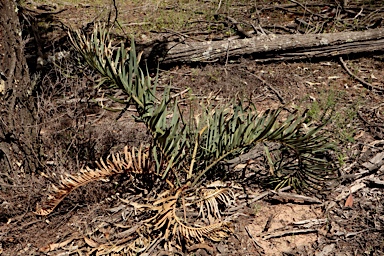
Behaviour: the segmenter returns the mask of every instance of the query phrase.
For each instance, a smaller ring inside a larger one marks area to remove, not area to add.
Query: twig
[[[278,191],[273,191],[271,192],[275,194],[278,196],[286,199],[297,200],[298,200],[310,203],[316,203],[320,204],[322,203],[321,200],[317,199],[318,198],[309,197],[293,193],[290,193]]]
[[[261,193],[261,194],[254,198],[250,201],[249,200],[249,204],[251,204],[258,201],[263,198],[267,196],[272,192],[269,191],[268,191]]]
[[[240,35],[247,38],[251,38],[252,36],[250,35],[243,29],[238,21],[231,17],[227,16],[226,19],[235,26],[238,33]]]
[[[262,236],[263,240],[267,240],[273,238],[277,238],[290,235],[304,234],[311,233],[315,233],[319,231],[316,229],[302,229],[300,230],[292,230],[280,232],[264,236]]]
[[[275,214],[271,214],[268,218],[268,219],[265,225],[263,230],[262,231],[263,233],[268,231],[270,229],[272,222],[273,218],[277,215]]]
[[[258,11],[257,7],[255,11],[256,15],[256,19],[258,24],[258,26],[260,30],[263,35],[267,35],[262,26],[262,20],[260,16],[260,11]],[[251,25],[257,35],[257,33],[258,31],[256,27],[251,23]],[[271,33],[268,31],[269,32],[268,34],[269,34]]]
[[[223,0],[220,0],[218,6],[216,10],[216,14],[218,12],[221,7],[222,1]]]
[[[115,11],[115,17],[112,23],[112,24],[116,24],[115,23],[117,20],[118,14],[118,10],[116,4],[116,0],[112,0],[112,3],[114,7]],[[111,23],[110,24],[111,18],[111,13],[113,12],[109,11],[108,15],[108,19],[107,23],[109,27]]]
[[[113,22],[114,24],[117,20],[118,16],[118,9],[116,4],[116,0],[111,0],[113,1],[113,5],[115,10],[115,17]]]
[[[259,76],[253,73],[246,70],[243,71],[245,71],[253,76],[259,80],[264,84],[272,91],[274,92],[274,93],[282,104],[285,104],[285,100],[284,99],[280,94],[274,87]]]
[[[266,191],[260,194],[251,200],[236,207],[230,209],[229,208],[227,212],[233,213],[234,212],[244,208],[247,205],[249,205],[256,202],[269,195],[271,195],[275,193],[282,192],[291,189],[291,186],[288,186],[281,189],[277,192],[272,190],[268,191]]]
[[[171,96],[170,98],[172,98],[172,99],[177,97],[189,91],[191,89],[188,88],[184,90]]]
[[[376,147],[376,144],[384,144],[384,140],[376,140],[372,142],[369,144],[369,145],[373,147]]]
[[[130,23],[124,24],[121,25],[128,26],[140,26],[149,25],[152,23],[150,22],[134,22]]]
[[[263,5],[259,6],[261,8],[260,11],[266,11],[276,9],[280,9],[287,10],[285,9],[289,8],[297,7],[297,4],[283,4],[270,6],[272,5],[268,4],[267,5]]]
[[[263,254],[265,250],[264,249],[257,241],[252,235],[249,231],[248,227],[245,227],[245,229],[248,235],[252,240],[253,241],[256,248],[259,247],[260,249],[261,247]]]
[[[315,225],[319,225],[323,224],[327,222],[327,219],[308,219],[306,220],[299,221],[292,223],[292,224],[296,226],[301,226],[305,228],[309,228]]]
[[[274,25],[270,26],[264,26],[265,29],[272,29],[276,30],[277,29],[282,30],[291,34],[295,34],[296,33],[295,30],[291,29],[290,28],[279,25]]]
[[[160,242],[161,242],[166,238],[163,237],[159,238],[155,239],[155,240],[148,248],[145,252],[148,254],[146,255],[151,255],[154,249],[156,249],[156,248]]]
[[[189,38],[189,36],[180,32],[172,30],[173,29],[165,29],[167,32],[177,36],[181,37],[181,40],[184,41],[185,41],[186,38]]]
[[[347,238],[352,237],[357,235],[368,231],[373,232],[378,231],[380,231],[374,228],[369,228],[367,229],[356,232],[351,232],[346,234],[345,237]]]
[[[289,1],[298,5],[304,9],[304,10],[312,15],[319,17],[324,19],[325,17],[321,15],[314,13],[310,10],[304,6],[304,5],[297,1],[293,0],[289,0]]]
[[[383,125],[375,124],[372,123],[368,121],[362,116],[360,111],[357,111],[357,113],[359,116],[361,120],[364,120],[362,121],[367,124],[365,125],[368,127],[384,127]],[[374,109],[373,107],[372,109]]]
[[[377,90],[379,92],[384,93],[384,88],[379,87],[371,84],[358,77],[350,71],[350,70],[347,66],[342,57],[340,55],[339,60],[343,67],[347,72],[347,73],[355,79],[357,80],[365,86],[365,88],[369,89],[370,90]]]
[[[361,9],[358,14],[355,14],[357,15],[353,18],[354,20],[358,18],[356,17],[359,17],[362,13],[364,9],[365,8],[361,8]]]

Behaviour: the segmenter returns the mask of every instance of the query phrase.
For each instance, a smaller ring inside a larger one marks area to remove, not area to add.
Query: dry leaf
[[[354,136],[355,141],[356,140],[363,136],[365,133],[365,132],[363,129],[359,134]]]
[[[241,170],[245,168],[246,166],[247,168],[247,164],[239,164],[235,166],[234,169],[235,170]]]
[[[45,246],[40,248],[39,251],[42,252],[46,253],[50,251],[51,249],[49,245],[47,245]]]
[[[40,248],[39,251],[46,253],[50,251],[52,251],[63,247],[67,245],[71,242],[77,237],[73,236],[71,238],[63,242],[59,243],[53,243]]]
[[[94,248],[100,247],[99,246],[99,244],[91,239],[86,237],[84,237],[84,241],[90,246]]]
[[[353,198],[352,194],[350,194],[347,199],[345,203],[345,207],[352,207],[353,205]]]

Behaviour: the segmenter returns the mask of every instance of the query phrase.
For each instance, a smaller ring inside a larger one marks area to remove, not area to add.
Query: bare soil
[[[198,245],[183,254],[190,255],[384,255],[384,186],[374,181],[384,181],[384,103],[383,96],[368,90],[347,73],[336,58],[262,64],[254,62],[250,56],[221,63],[206,63],[194,66],[181,65],[172,67],[161,67],[159,81],[162,86],[171,85],[177,92],[189,87],[196,97],[203,99],[210,95],[216,95],[217,104],[238,97],[248,98],[261,111],[284,105],[289,110],[309,108],[315,121],[328,104],[333,105],[336,111],[326,129],[331,135],[331,139],[340,146],[336,157],[340,160],[339,179],[330,184],[330,190],[318,195],[309,195],[322,201],[318,204],[286,197],[271,193],[257,201],[251,201],[266,190],[248,180],[242,184],[246,197],[238,197],[235,207],[242,206],[234,213],[233,222],[234,233],[227,240],[217,243],[207,241],[207,245]],[[45,173],[75,173],[86,166],[93,166],[95,160],[122,149],[126,145],[137,145],[149,140],[144,128],[134,122],[129,111],[116,121],[120,113],[103,110],[92,98],[103,98],[93,88],[97,75],[88,70],[74,75],[75,68],[64,59],[59,67],[48,64],[39,71],[43,76],[42,89],[38,101],[42,123],[40,129]],[[71,248],[86,246],[83,238],[95,225],[121,218],[121,212],[114,213],[112,209],[122,204],[117,197],[123,198],[126,191],[127,177],[115,177],[111,181],[88,184],[66,198],[52,214],[46,217],[35,216],[32,211],[46,194],[50,181],[39,173],[33,175],[20,172],[13,186],[1,188],[0,193],[0,255],[64,255]],[[191,8],[195,11],[191,20],[207,19],[218,5],[205,0],[200,7],[208,10],[203,14],[196,14],[196,7],[188,3],[119,3],[119,21],[124,24],[146,22],[151,24],[124,26],[124,36],[134,32],[139,43],[158,38],[160,34],[182,36],[193,30],[206,31],[207,27],[201,24],[185,27],[164,18],[170,8],[183,13],[183,8]],[[62,3],[58,1],[57,9],[66,8],[54,17],[69,26],[83,26],[96,19],[107,19],[109,10],[115,10],[110,3]],[[372,84],[384,87],[384,61],[377,52],[363,56],[343,56],[354,74]],[[262,5],[266,9],[259,13],[260,24],[285,26],[304,14],[298,7],[299,14],[272,7],[294,2],[286,0]],[[250,3],[229,3],[224,12],[242,22],[250,24],[258,13],[252,11]],[[210,37],[218,38],[237,33],[232,30],[214,27],[212,34],[195,36],[195,40],[205,40]],[[55,36],[63,35],[61,28],[56,28],[58,32],[47,30],[45,37],[52,39],[51,44],[45,42],[47,49],[58,51],[61,46],[53,44]],[[181,252],[167,252],[160,246],[150,255],[181,255]],[[104,234],[113,235],[113,224],[105,226]],[[49,250],[50,245],[66,242],[54,250]],[[350,1],[359,6],[368,6],[364,1]],[[134,225],[136,220],[126,220],[125,225]],[[114,107],[107,101],[101,101],[103,106]],[[27,8],[36,7],[32,2]],[[158,25],[161,18],[165,24]],[[248,168],[261,168],[255,165]]]

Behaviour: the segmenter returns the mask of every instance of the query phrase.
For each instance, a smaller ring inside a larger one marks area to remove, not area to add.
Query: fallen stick
[[[267,240],[273,238],[277,238],[290,235],[296,235],[300,234],[315,233],[319,231],[315,229],[302,229],[300,230],[291,230],[279,232],[263,236],[262,235],[263,240]]]
[[[290,193],[278,191],[279,192],[271,191],[276,194],[274,196],[289,200],[297,200],[309,203],[314,203],[321,204],[322,202],[322,201],[316,198],[305,196],[293,193]]]
[[[366,88],[374,91],[383,93],[384,92],[384,88],[383,88],[376,86],[373,85],[365,81],[354,74],[353,74],[347,66],[345,62],[344,62],[342,57],[340,55],[339,60],[343,67],[347,72],[348,74],[358,81]]]
[[[283,105],[284,104],[286,103],[284,99],[280,94],[274,87],[259,76],[251,72],[244,70],[244,71],[253,76],[259,80],[265,85],[269,88],[268,89],[272,91]]]

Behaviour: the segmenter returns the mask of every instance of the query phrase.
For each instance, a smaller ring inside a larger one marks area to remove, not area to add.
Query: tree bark
[[[252,55],[256,61],[292,60],[305,58],[337,56],[354,53],[370,52],[384,50],[384,29],[381,28],[358,32],[343,32],[323,34],[285,35],[277,35],[273,34],[269,35],[257,36],[250,38],[223,41],[191,42],[182,42],[178,43],[172,42],[158,45],[152,48],[151,52],[147,54],[150,60],[154,58],[162,64],[209,62],[221,61],[246,55]]]
[[[32,95],[33,90],[26,61],[23,50],[23,44],[17,6],[14,0],[0,0],[0,106],[0,171],[1,173],[0,180],[3,184],[12,182],[11,178],[14,171],[24,171],[26,172],[35,171],[38,165],[36,154],[37,144],[37,127],[35,124],[34,112],[35,108],[34,99]],[[3,179],[8,176],[7,180]]]

